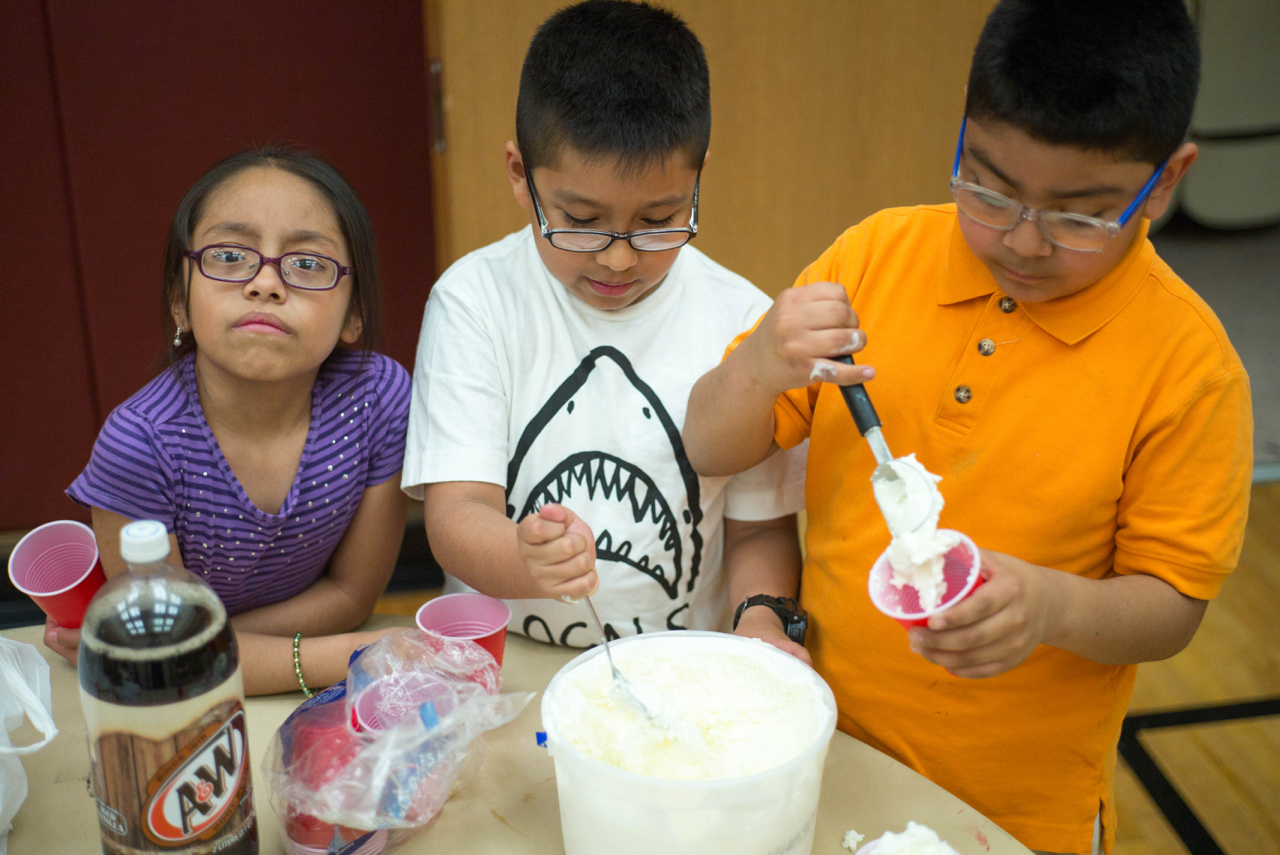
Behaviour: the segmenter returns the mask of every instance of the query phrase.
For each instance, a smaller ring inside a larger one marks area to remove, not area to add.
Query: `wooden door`
[[[847,227],[882,207],[948,201],[947,181],[963,109],[963,88],[973,47],[993,0],[672,0],[664,4],[682,16],[704,44],[710,65],[713,113],[710,159],[703,174],[698,245],[711,256],[776,296]],[[528,223],[525,213],[513,200],[502,170],[504,142],[514,138],[515,103],[522,57],[538,24],[565,3],[560,0],[426,0],[431,56],[441,62],[446,150],[438,168],[438,259],[443,265]]]

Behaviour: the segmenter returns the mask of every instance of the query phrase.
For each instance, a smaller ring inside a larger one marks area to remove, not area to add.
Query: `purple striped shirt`
[[[278,515],[257,509],[231,470],[203,414],[195,384],[193,355],[161,374],[110,414],[98,437],[89,464],[66,492],[73,500],[130,518],[159,520],[176,534],[184,566],[212,586],[231,614],[285,600],[307,589],[320,577],[358,507],[364,489],[395,476],[402,467],[410,395],[409,376],[402,366],[387,357],[339,349],[322,365],[313,387],[311,420],[297,476]]]

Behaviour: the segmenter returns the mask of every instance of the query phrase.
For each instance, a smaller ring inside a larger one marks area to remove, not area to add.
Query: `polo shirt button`
[[[981,355],[988,356],[994,353],[996,349],[996,344],[990,339],[983,339],[978,344],[978,350]]]
[[[1013,298],[1006,296],[999,301],[999,307],[1003,313],[1011,313],[1015,311],[1017,305],[1015,300]]]
[[[962,385],[955,388],[954,397],[959,403],[964,404],[970,401],[972,397],[971,389],[967,385]]]

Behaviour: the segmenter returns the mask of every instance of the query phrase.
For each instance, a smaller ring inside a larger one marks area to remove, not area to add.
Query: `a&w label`
[[[215,836],[231,817],[232,811],[244,795],[241,791],[247,768],[245,720],[243,710],[238,708],[233,715],[220,725],[215,721],[199,733],[156,773],[147,787],[148,800],[144,809],[144,833],[155,843],[174,846]]]
[[[167,705],[128,707],[100,703],[83,696],[92,762],[91,767],[105,854],[111,855],[245,853],[258,852],[251,770],[247,748],[246,717],[238,695],[240,682],[230,679],[220,700],[205,695]]]

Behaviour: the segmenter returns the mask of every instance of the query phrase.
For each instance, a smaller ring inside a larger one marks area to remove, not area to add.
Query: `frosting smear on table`
[[[897,588],[910,585],[917,591],[922,612],[934,609],[940,604],[945,588],[943,573],[946,553],[961,541],[955,532],[937,529],[940,514],[945,503],[937,486],[942,478],[930,472],[912,454],[891,460],[888,464],[899,476],[895,480],[872,478],[873,491],[890,529],[895,535],[888,549],[888,559],[893,571],[889,582]]]

